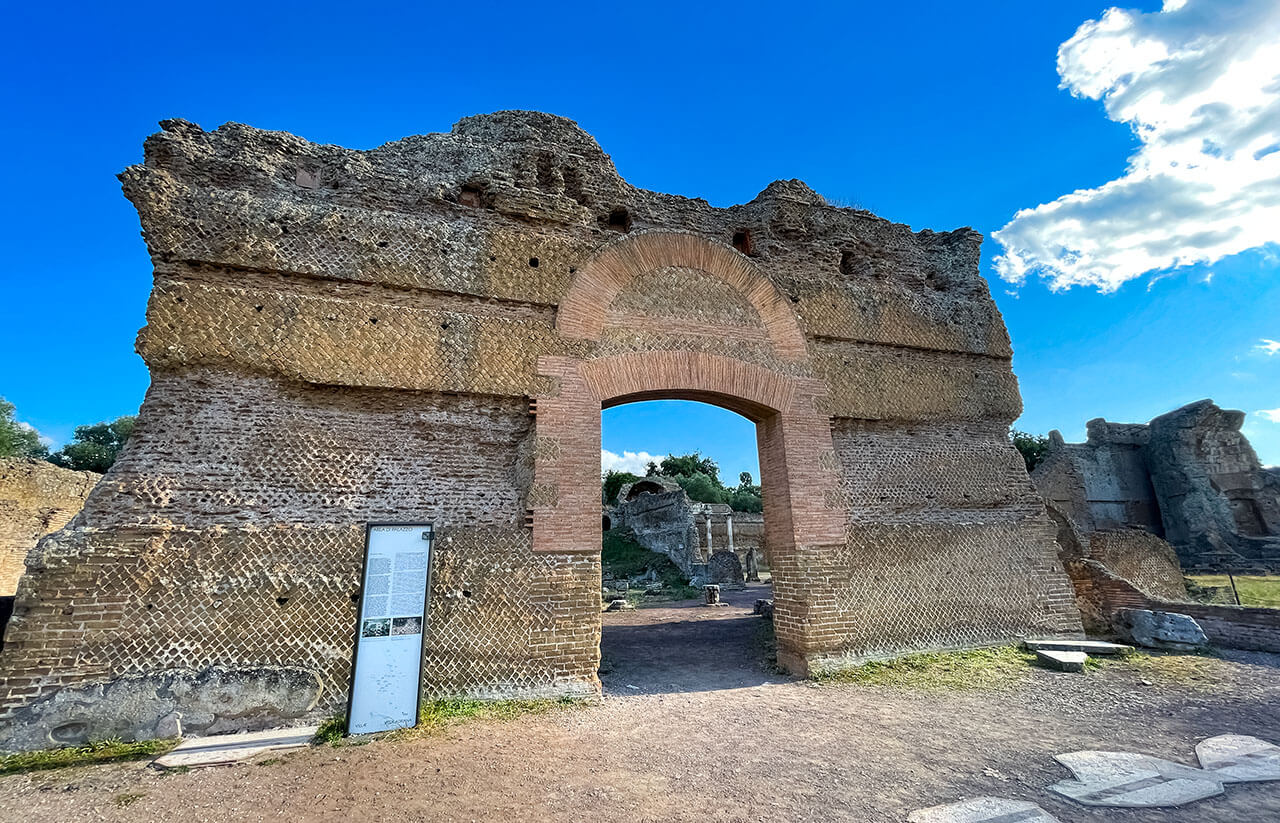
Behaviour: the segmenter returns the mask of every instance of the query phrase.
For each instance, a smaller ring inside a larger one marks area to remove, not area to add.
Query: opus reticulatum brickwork
[[[154,377],[133,438],[72,526],[44,539],[29,557],[0,664],[0,746],[20,748],[113,734],[134,736],[240,727],[334,710],[344,704],[366,521],[434,522],[436,535],[422,685],[425,696],[596,694],[600,620],[600,409],[652,397],[716,402],[756,421],[781,663],[800,673],[898,653],[1080,632],[1080,620],[1054,544],[1054,528],[1004,432],[1021,409],[1007,333],[978,270],[980,234],[916,232],[861,211],[831,207],[801,182],[774,182],[749,204],[726,208],[631,187],[591,137],[565,118],[521,111],[464,118],[451,132],[409,138],[362,152],[233,124],[208,133],[185,121],[168,121],[146,142],[146,162],[123,173],[124,192],[137,206],[156,274],[139,349]]]

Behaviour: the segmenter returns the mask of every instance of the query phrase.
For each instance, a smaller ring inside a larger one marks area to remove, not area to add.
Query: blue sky
[[[148,377],[132,346],[143,319],[151,272],[134,213],[113,175],[141,158],[141,143],[163,117],[184,117],[210,129],[228,120],[293,132],[312,140],[366,149],[411,133],[444,131],[463,115],[509,108],[541,109],[571,117],[593,133],[627,179],[646,188],[706,198],[721,206],[750,200],[773,179],[799,177],[826,196],[919,228],[973,227],[986,234],[983,268],[1011,332],[1026,411],[1019,427],[1081,439],[1089,417],[1141,421],[1203,396],[1249,412],[1246,428],[1265,463],[1280,463],[1280,354],[1268,354],[1264,340],[1280,340],[1280,220],[1275,179],[1280,131],[1263,87],[1250,80],[1271,63],[1233,68],[1229,58],[1274,37],[1273,0],[1192,1],[1161,15],[1159,3],[1136,3],[1131,14],[1105,16],[1106,3],[580,4],[76,4],[12,9],[0,65],[8,84],[1,131],[9,196],[0,201],[7,251],[2,267],[0,393],[18,406],[18,416],[55,441],[67,440],[74,426],[137,411]],[[720,460],[728,477],[754,468],[750,429],[706,421],[678,405],[654,412],[625,407],[606,413],[605,448],[658,453],[689,448],[684,433],[696,421],[702,450]]]

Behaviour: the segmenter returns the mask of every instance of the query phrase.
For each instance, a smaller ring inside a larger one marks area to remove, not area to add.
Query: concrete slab
[[[1055,758],[1074,773],[1078,780],[1055,783],[1049,789],[1084,805],[1141,808],[1177,806],[1223,793],[1223,783],[1211,772],[1140,754],[1117,752],[1083,751],[1059,755]]]
[[[1038,663],[1047,667],[1069,672],[1083,672],[1087,656],[1084,652],[1074,651],[1060,651],[1040,649],[1034,651]]]
[[[1196,754],[1203,768],[1224,782],[1243,782],[1280,780],[1280,747],[1251,736],[1228,734],[1206,739],[1196,746]]]
[[[908,823],[1058,823],[1057,819],[1032,802],[991,797],[979,797],[914,811],[908,817]]]
[[[310,726],[236,734],[221,735],[185,740],[168,753],[153,761],[153,765],[165,768],[216,766],[229,764],[252,758],[268,752],[308,746],[318,727]]]
[[[1090,640],[1028,640],[1023,643],[1024,647],[1030,651],[1044,650],[1051,651],[1074,651],[1097,655],[1113,655],[1126,654],[1133,651],[1134,647],[1130,645]]]

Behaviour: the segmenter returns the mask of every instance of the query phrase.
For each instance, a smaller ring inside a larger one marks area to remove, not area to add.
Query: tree
[[[123,416],[111,422],[103,422],[88,426],[80,426],[75,429],[74,440],[49,457],[51,463],[75,470],[105,473],[115,461],[121,450],[133,432],[136,421],[136,416]]]
[[[728,492],[716,480],[701,472],[696,473],[678,475],[673,478],[684,490],[692,501],[707,503],[728,503]]]
[[[1049,440],[1047,436],[1030,434],[1010,427],[1009,437],[1012,444],[1022,456],[1028,473],[1042,461],[1049,445]]]
[[[739,488],[750,487],[752,484],[752,476],[750,472],[745,472],[740,473],[740,481]]]
[[[618,493],[623,485],[643,479],[638,476],[629,472],[622,472],[611,470],[602,479],[602,499],[605,504],[611,504],[616,502]]]
[[[698,451],[681,456],[669,455],[663,459],[659,468],[659,473],[666,476],[675,478],[700,474],[706,475],[717,486],[723,488],[719,478],[719,468],[714,459],[702,456]]]
[[[39,435],[35,429],[14,419],[15,406],[0,397],[0,457],[43,458],[47,456],[47,447],[40,442]]]
[[[763,509],[763,503],[760,494],[756,491],[741,488],[731,492],[728,502],[733,510],[743,512],[761,513]]]

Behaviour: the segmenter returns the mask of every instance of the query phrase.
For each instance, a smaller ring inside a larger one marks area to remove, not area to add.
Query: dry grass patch
[[[934,691],[991,691],[1009,688],[1028,676],[1035,661],[1035,655],[1013,646],[1000,646],[962,651],[923,653],[890,660],[868,662],[855,667],[814,674],[814,680],[821,685],[870,685]]]
[[[1090,669],[1104,669],[1127,667],[1135,673],[1149,679],[1156,685],[1174,685],[1200,692],[1214,692],[1221,688],[1224,678],[1229,674],[1222,660],[1212,654],[1166,653],[1147,651],[1135,651],[1118,657],[1091,657],[1089,663]]]

